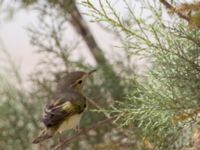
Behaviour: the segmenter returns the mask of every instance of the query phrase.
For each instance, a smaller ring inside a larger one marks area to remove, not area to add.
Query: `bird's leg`
[[[58,137],[59,135],[59,142],[61,145],[60,150],[64,150],[64,145],[62,144],[64,141],[63,137],[62,139],[62,135],[59,131],[58,135],[59,133]]]
[[[59,132],[58,131],[58,136],[56,141],[58,142],[56,142],[52,145],[50,146],[50,150],[54,150],[57,145],[61,145],[59,148],[59,150],[64,150],[64,144],[63,146],[64,140],[61,133]]]
[[[80,125],[78,125],[80,124],[76,125],[75,131],[78,132],[80,132]]]
[[[76,126],[75,131],[76,132],[79,134],[81,132],[86,135],[87,133],[85,129],[86,128],[80,128],[80,124]]]

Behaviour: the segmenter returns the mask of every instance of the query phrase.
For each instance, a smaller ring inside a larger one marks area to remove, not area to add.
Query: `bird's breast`
[[[62,122],[57,131],[58,132],[62,133],[62,132],[66,130],[75,129],[78,125],[79,127],[79,124],[82,114],[76,114],[72,116],[71,116],[68,118],[63,122]]]

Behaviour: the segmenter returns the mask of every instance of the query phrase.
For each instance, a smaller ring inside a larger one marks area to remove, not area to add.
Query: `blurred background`
[[[32,145],[32,141],[42,128],[42,112],[46,102],[50,99],[58,82],[65,73],[78,70],[87,71],[97,68],[95,75],[89,79],[83,93],[92,100],[93,104],[89,104],[89,109],[84,115],[81,121],[81,127],[88,127],[113,115],[117,116],[116,121],[107,123],[96,129],[92,129],[79,138],[59,149],[68,150],[143,150],[150,149],[163,150],[184,149],[194,146],[193,134],[198,128],[198,121],[199,96],[199,40],[199,3],[190,6],[189,4],[197,1],[185,1],[177,0],[168,2],[159,0],[63,0],[0,0],[0,122],[0,149],[13,150],[48,150],[59,143],[59,135],[39,145]],[[75,131],[68,131],[62,135],[64,139],[76,135]]]
[[[129,56],[120,48],[120,38],[117,32],[111,30],[103,24],[92,21],[92,17],[85,14],[90,11],[85,7],[81,1],[32,1],[28,0],[22,1],[5,0],[7,1],[1,1],[1,19],[0,28],[1,50],[1,95],[6,98],[1,99],[1,132],[2,130],[0,147],[4,149],[47,149],[58,142],[53,140],[37,146],[31,144],[32,139],[38,134],[43,125],[41,121],[42,115],[42,111],[46,102],[51,97],[56,84],[64,73],[77,70],[87,71],[97,67],[98,72],[89,82],[85,89],[86,95],[98,103],[97,104],[105,108],[113,105],[113,98],[119,99],[123,96],[123,91],[118,74],[123,74],[123,66],[129,66],[131,70],[124,68],[124,71],[132,72],[134,64],[129,64],[128,60],[122,60]],[[94,149],[96,144],[100,144],[112,132],[117,132],[114,134],[120,134],[121,131],[111,131],[111,127],[107,126],[101,129],[93,130],[80,141],[70,144],[67,149],[79,149]],[[104,115],[97,113],[88,111],[84,117],[82,123],[86,127],[104,118]],[[118,10],[125,14],[124,8],[125,4],[122,2],[113,1],[113,3]],[[66,137],[73,134],[74,132],[66,133]],[[94,1],[94,4],[98,6],[100,2]],[[108,131],[110,132],[106,135],[103,134]],[[118,66],[114,71],[114,66]],[[92,105],[90,109],[95,109]]]

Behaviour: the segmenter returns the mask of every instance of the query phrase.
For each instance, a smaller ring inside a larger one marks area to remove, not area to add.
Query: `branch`
[[[168,2],[165,0],[160,0],[160,1],[167,9],[171,10],[175,9],[174,6],[173,6]],[[189,21],[189,18],[181,13],[179,12],[175,13],[181,18],[187,20],[185,21]]]
[[[87,97],[87,101],[97,109],[101,110],[103,108],[93,100]]]
[[[66,8],[70,6],[68,5],[71,5],[71,10],[67,12],[69,15],[70,16],[69,21],[74,28],[77,33],[82,37],[89,49],[92,55],[98,64],[100,64],[100,65],[104,63],[104,65],[108,65],[106,64],[108,63],[104,55],[102,50],[98,45],[92,33],[89,28],[80,11],[76,5],[77,5],[75,1],[71,0],[60,0],[59,3],[62,8]]]
[[[82,136],[89,132],[90,130],[99,128],[105,125],[112,123],[113,121],[116,117],[115,115],[114,117],[108,118],[98,122],[95,124],[94,124],[88,128],[82,128],[80,131],[80,132],[73,136],[67,139],[53,148],[52,150],[58,150],[60,147],[65,146],[71,143],[72,142],[77,140]]]
[[[87,97],[88,102],[96,108],[96,109],[101,110],[102,110],[102,107],[93,100]],[[104,112],[104,115],[108,118],[110,118],[110,115],[108,113]]]

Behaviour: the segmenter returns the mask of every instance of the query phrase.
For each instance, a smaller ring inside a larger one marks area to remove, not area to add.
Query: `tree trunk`
[[[69,2],[70,4],[70,9],[68,13],[69,13],[70,17],[69,21],[72,25],[78,34],[81,35],[87,45],[89,50],[98,64],[99,68],[101,68],[105,75],[106,81],[111,80],[111,82],[107,82],[107,87],[108,87],[112,97],[115,99],[119,99],[122,98],[123,94],[123,88],[120,83],[120,78],[116,73],[114,70],[114,69],[109,63],[104,56],[103,52],[95,40],[95,39],[86,23],[81,14],[77,6],[76,5],[75,1],[72,1],[71,0],[71,4],[68,0],[64,0],[63,3],[60,3],[62,7],[66,8],[69,7]],[[113,84],[115,84],[117,85],[113,87]]]

